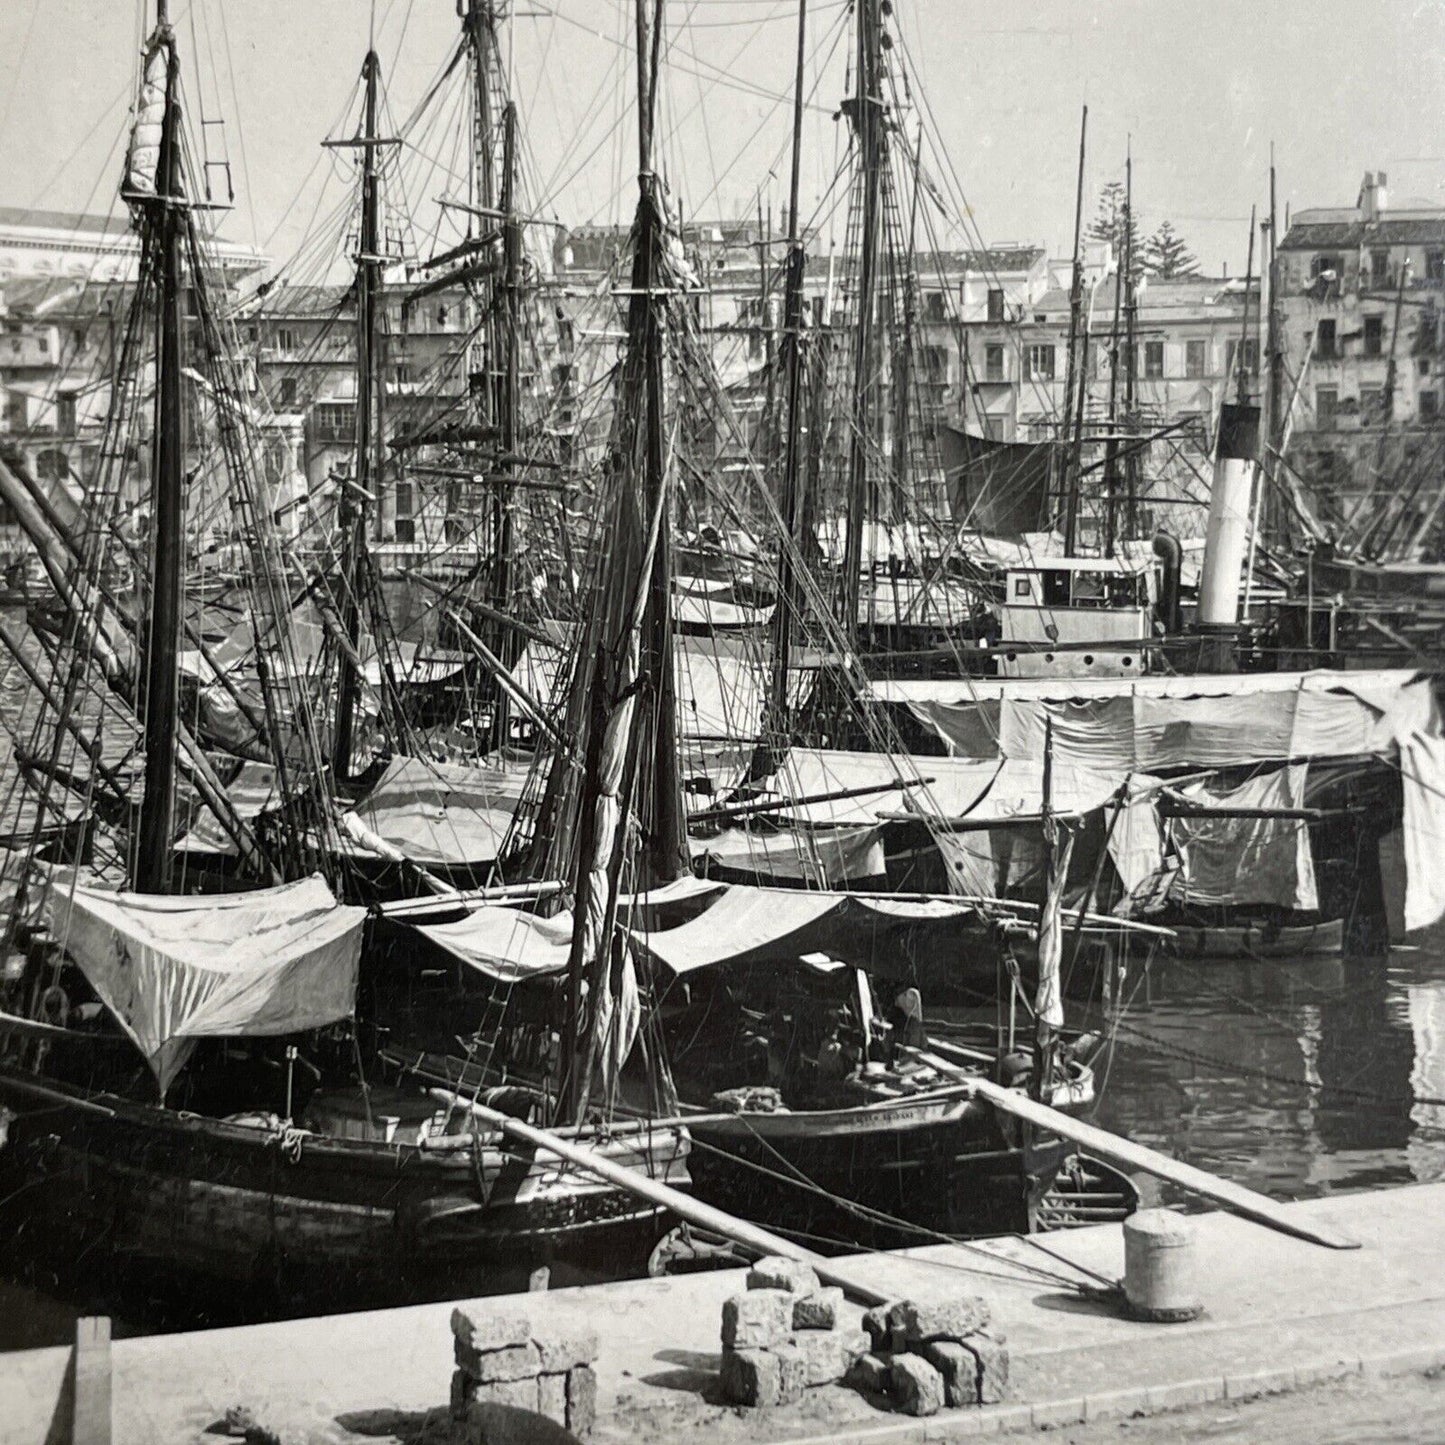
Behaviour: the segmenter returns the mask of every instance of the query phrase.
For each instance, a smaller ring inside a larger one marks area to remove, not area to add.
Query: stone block
[[[792,1328],[793,1296],[785,1291],[759,1289],[730,1297],[723,1305],[721,1337],[724,1348],[742,1350],[767,1347],[785,1340]]]
[[[479,1384],[501,1383],[535,1378],[539,1372],[539,1354],[531,1342],[483,1351],[467,1344],[459,1338],[455,1343],[456,1365]]]
[[[990,1316],[987,1302],[976,1296],[960,1294],[950,1298],[920,1301],[904,1300],[893,1305],[888,1309],[887,1324],[910,1345],[918,1342],[942,1339],[964,1340],[971,1334],[987,1326]]]
[[[790,1338],[789,1344],[799,1351],[805,1362],[805,1383],[809,1388],[838,1381],[843,1375],[848,1363],[843,1354],[841,1337],[837,1332],[812,1330],[797,1333]]]
[[[800,1399],[810,1384],[809,1375],[810,1360],[798,1344],[783,1342],[773,1347],[771,1351],[779,1361],[779,1404],[794,1403]]]
[[[566,1377],[566,1411],[565,1426],[573,1434],[584,1439],[589,1436],[595,1424],[597,1407],[597,1384],[595,1370],[589,1365],[583,1365],[570,1370]]]
[[[792,1294],[805,1295],[816,1293],[821,1285],[813,1268],[805,1263],[784,1257],[770,1256],[760,1260],[749,1269],[746,1282],[748,1290],[781,1290]]]
[[[473,1314],[458,1308],[451,1313],[451,1330],[456,1339],[479,1351],[486,1351],[529,1343],[532,1336],[531,1325],[525,1316],[501,1312],[481,1312]]]
[[[851,1388],[866,1394],[887,1395],[890,1384],[890,1363],[879,1355],[871,1353],[863,1353],[852,1360],[845,1374],[843,1383]]]
[[[919,1355],[906,1352],[893,1357],[889,1370],[889,1393],[897,1408],[903,1413],[921,1417],[935,1414],[943,1407],[945,1400],[945,1388],[942,1376],[930,1363]]]
[[[824,1287],[810,1294],[796,1295],[793,1303],[792,1326],[795,1331],[810,1330],[831,1330],[835,1328],[844,1300],[843,1291],[837,1287]]]
[[[978,1331],[960,1343],[975,1357],[977,1371],[977,1396],[979,1404],[997,1404],[1008,1398],[1010,1367],[1006,1335],[999,1329],[992,1328]]]
[[[845,1367],[860,1356],[869,1353],[872,1348],[870,1336],[861,1329],[841,1329],[837,1333]]]
[[[567,1373],[548,1373],[537,1376],[537,1395],[536,1408],[538,1412],[559,1425],[565,1426],[567,1415]]]
[[[951,1340],[921,1342],[917,1347],[917,1353],[938,1371],[944,1382],[946,1404],[952,1409],[979,1404],[977,1361],[975,1357],[962,1343]]]
[[[781,1362],[776,1354],[763,1349],[727,1349],[723,1353],[720,1380],[722,1393],[729,1402],[738,1405],[763,1408],[778,1405],[781,1397]]]
[[[598,1357],[600,1344],[597,1330],[585,1327],[570,1328],[547,1328],[539,1331],[533,1341],[539,1354],[541,1371],[545,1373],[563,1373],[577,1366],[593,1364]]]
[[[471,1419],[477,1412],[492,1404],[535,1412],[537,1404],[537,1383],[534,1376],[522,1380],[497,1382],[476,1385],[474,1398],[468,1405],[466,1418]]]

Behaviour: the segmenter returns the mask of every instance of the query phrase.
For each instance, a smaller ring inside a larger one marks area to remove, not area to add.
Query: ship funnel
[[[1253,473],[1258,453],[1260,412],[1258,406],[1226,403],[1222,407],[1196,622],[1202,627],[1226,628],[1238,625],[1241,573],[1247,550]]]

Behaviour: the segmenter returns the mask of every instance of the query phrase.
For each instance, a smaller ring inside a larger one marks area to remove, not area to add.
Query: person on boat
[[[899,991],[886,1018],[892,1029],[891,1039],[895,1048],[900,1045],[912,1048],[926,1047],[927,1040],[924,1025],[921,995],[918,989],[911,986]]]
[[[835,1017],[818,1049],[816,1068],[816,1077],[820,1084],[840,1082],[850,1071],[850,1065],[841,1040],[839,1024]]]

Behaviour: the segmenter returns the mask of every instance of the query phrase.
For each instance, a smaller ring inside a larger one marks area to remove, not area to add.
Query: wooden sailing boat
[[[152,536],[139,688],[127,687],[126,660],[103,648],[103,602],[83,568],[53,559],[70,612],[70,641],[136,712],[146,742],[144,798],[111,877],[120,892],[47,863],[33,846],[5,944],[21,967],[7,972],[0,1025],[0,1107],[9,1125],[0,1153],[6,1208],[19,1214],[47,1264],[105,1259],[143,1283],[228,1280],[234,1312],[324,1301],[329,1306],[518,1287],[538,1265],[590,1275],[638,1270],[660,1228],[659,1210],[588,1178],[517,1153],[498,1136],[443,1110],[420,1088],[390,1089],[372,1081],[377,1021],[357,1022],[364,911],[339,904],[329,882],[305,873],[334,855],[335,832],[313,723],[311,752],[297,756],[292,728],[267,729],[284,793],[289,767],[310,782],[275,834],[257,835],[218,792],[201,791],[240,844],[250,890],[188,897],[176,855],[178,751],[191,787],[207,777],[177,711],[183,560],[183,289],[203,316],[210,305],[194,201],[184,173],[178,54],[165,0],[158,0],[123,191],[141,232],[145,261],[133,329],[156,317]],[[685,1135],[669,1129],[596,1143],[605,1154],[663,1177],[684,1177]],[[238,500],[251,496],[241,436],[231,440]],[[368,116],[373,119],[377,57],[367,56]],[[64,712],[50,722],[57,742],[76,730]],[[279,571],[262,555],[253,573],[264,585]],[[254,515],[259,549],[266,550],[265,513]]]

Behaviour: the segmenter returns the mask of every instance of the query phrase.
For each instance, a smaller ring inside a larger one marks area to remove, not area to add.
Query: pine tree
[[[1124,184],[1116,179],[1107,183],[1100,195],[1095,217],[1086,230],[1087,238],[1108,241],[1111,245],[1116,263],[1122,265],[1127,241],[1132,241],[1132,251],[1137,269],[1141,256],[1141,241],[1134,216],[1129,205]]]
[[[1165,218],[1145,243],[1142,259],[1145,270],[1162,279],[1182,278],[1199,274],[1199,262],[1185,241],[1174,229],[1171,223]]]

